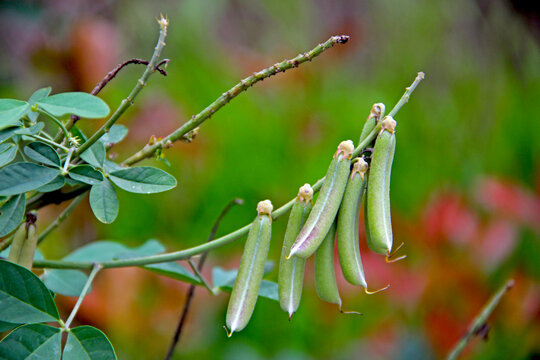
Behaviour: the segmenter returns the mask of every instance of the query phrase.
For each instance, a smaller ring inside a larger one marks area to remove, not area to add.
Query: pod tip
[[[298,194],[297,196],[300,201],[304,201],[306,203],[312,201],[314,192],[310,184],[306,183],[301,187],[299,189]]]
[[[235,330],[231,330],[229,333],[229,329],[228,331],[227,326],[224,325],[223,327],[225,330],[228,338],[230,338],[232,335],[234,331]]]
[[[395,130],[397,122],[390,116],[385,116],[381,124],[381,131],[386,130],[393,134]]]
[[[381,119],[385,112],[385,105],[382,103],[374,103],[372,107],[369,114],[368,119],[375,117],[377,121]]]
[[[288,314],[289,315],[288,318],[289,321],[291,321],[292,317],[293,316],[295,312],[293,311],[291,312],[290,310]]]
[[[347,141],[342,141],[338,146],[335,156],[337,156],[342,153],[345,157],[350,159],[354,150],[354,143],[350,140],[345,140]]]
[[[366,286],[364,289],[366,294],[370,295],[375,294],[379,292],[381,292],[389,288],[390,286],[389,284],[384,287],[374,291],[369,291]]]
[[[273,206],[270,200],[263,200],[258,203],[257,208],[258,215],[263,215],[263,214],[267,215],[271,215],[271,214],[273,210]]]
[[[351,178],[353,178],[355,174],[360,174],[360,175],[363,181],[364,179],[365,174],[367,171],[369,166],[368,164],[363,158],[359,157],[360,158],[356,158],[353,164],[353,168],[351,172]]]
[[[338,309],[340,313],[349,315],[348,314],[362,315],[364,314],[359,312],[353,311],[344,311],[341,306],[342,305],[338,305]]]

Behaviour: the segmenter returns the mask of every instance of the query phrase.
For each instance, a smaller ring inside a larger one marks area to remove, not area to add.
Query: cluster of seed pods
[[[357,157],[353,159],[354,145],[351,140],[341,142],[330,164],[317,199],[313,205],[313,190],[308,183],[300,188],[291,210],[284,238],[279,267],[278,281],[280,306],[288,314],[289,320],[299,307],[302,292],[306,259],[315,255],[315,285],[318,296],[325,301],[337,304],[339,311],[343,312],[334,268],[334,246],[337,241],[338,257],[344,278],[351,284],[362,286],[367,294],[372,294],[385,289],[389,286],[376,291],[369,291],[361,259],[358,237],[360,208],[364,201],[365,229],[368,246],[372,251],[386,256],[386,260],[390,262],[393,243],[390,209],[390,177],[396,142],[395,137],[396,120],[389,116],[384,117],[385,104],[374,104],[362,131],[359,143],[363,143],[374,129],[381,129],[371,144],[371,158]],[[229,336],[235,331],[240,331],[246,326],[253,312],[270,243],[272,218],[272,205],[268,199],[259,203],[257,216],[249,233],[228,307],[226,322]]]

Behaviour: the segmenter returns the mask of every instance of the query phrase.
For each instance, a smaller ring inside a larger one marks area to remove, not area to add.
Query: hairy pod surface
[[[296,311],[297,311],[301,297],[303,285],[305,264],[306,260],[301,258],[295,257],[288,259],[286,257],[290,249],[307,218],[312,208],[312,204],[313,190],[309,184],[306,184],[299,189],[299,193],[291,210],[285,234],[280,261],[278,278],[279,300],[281,308],[289,314],[289,320]]]
[[[308,218],[292,247],[288,257],[295,256],[306,259],[312,255],[317,249],[325,237],[333,223],[340,206],[350,170],[351,159],[354,148],[353,142],[349,140],[341,142],[329,167],[318,197]]]
[[[317,250],[315,254],[315,285],[317,293],[320,299],[328,302],[337,304],[341,310],[342,304],[338,289],[334,265],[334,243],[336,232],[336,225],[334,221],[324,240],[321,245]]]
[[[375,103],[372,107],[364,125],[359,139],[359,144],[362,143],[373,130],[379,121],[384,117],[385,111],[385,105],[382,103]]]
[[[26,222],[23,222],[19,227],[15,233],[10,249],[9,255],[8,256],[8,260],[15,263],[19,264],[20,255],[26,240],[27,235]]]
[[[339,260],[344,277],[349,283],[367,288],[359,247],[359,238],[358,234],[359,228],[359,213],[365,186],[365,175],[368,169],[368,164],[362,158],[358,158],[354,163],[347,185],[337,219],[337,244]]]
[[[395,136],[394,131],[396,123],[391,117],[387,116],[383,121],[381,131],[376,140],[371,163],[367,189],[366,206],[366,233],[369,233],[367,237],[369,247],[375,252],[386,255],[390,254],[392,247],[393,240],[390,207],[390,183],[391,169],[395,148]]]
[[[248,323],[253,312],[257,299],[260,286],[264,272],[264,265],[267,258],[270,244],[272,219],[271,220],[272,205],[269,200],[259,202],[257,208],[258,214],[254,221],[250,230],[248,236],[241,259],[237,277],[233,286],[228,306],[226,317],[226,324],[230,331],[229,337],[233,332],[243,330]]]
[[[19,259],[18,264],[30,270],[32,269],[33,260],[35,251],[37,246],[37,241],[38,239],[36,225],[34,224],[29,224],[27,230],[27,236],[23,246],[21,250]]]

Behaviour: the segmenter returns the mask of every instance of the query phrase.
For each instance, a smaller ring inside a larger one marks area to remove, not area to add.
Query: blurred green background
[[[427,76],[396,118],[398,143],[392,176],[392,204],[395,243],[405,242],[406,261],[389,265],[362,246],[366,275],[373,289],[391,283],[391,289],[376,295],[366,296],[361,289],[346,285],[338,269],[344,308],[363,312],[363,317],[342,315],[333,307],[318,300],[313,285],[312,261],[308,265],[301,307],[290,323],[276,302],[260,299],[248,328],[227,340],[223,327],[228,295],[211,296],[199,288],[175,359],[430,359],[442,357],[467,329],[467,325],[498,286],[511,276],[517,283],[493,315],[488,343],[476,339],[466,352],[470,359],[534,359],[540,357],[540,140],[540,67],[538,5],[515,1],[458,0],[454,1],[251,1],[245,0],[109,1],[57,0],[53,1],[0,1],[0,96],[25,99],[38,87],[51,85],[54,91],[90,91],[112,67],[128,58],[150,58],[159,31],[155,18],[166,13],[171,23],[164,56],[170,59],[167,77],[155,75],[120,122],[130,127],[128,139],[113,149],[121,161],[145,144],[151,135],[164,136],[198,112],[241,79],[276,62],[308,50],[336,34],[350,34],[351,40],[324,53],[313,61],[262,82],[242,94],[202,125],[198,137],[191,143],[179,143],[164,153],[171,166],[147,159],[178,177],[179,187],[166,193],[146,197],[119,192],[120,214],[112,225],[103,225],[94,218],[86,202],[41,247],[48,258],[59,258],[77,246],[98,239],[111,239],[135,246],[150,238],[160,239],[173,251],[205,242],[214,220],[228,201],[240,196],[246,205],[232,209],[223,222],[218,234],[225,234],[253,220],[257,201],[268,198],[278,207],[295,195],[299,186],[323,176],[338,142],[348,138],[356,142],[372,103],[385,102],[388,112],[420,70]],[[187,285],[134,268],[103,271],[79,313],[77,321],[99,327],[111,338],[120,359],[156,359],[164,357],[184,301]],[[133,66],[121,72],[99,95],[114,108],[127,95],[144,67]],[[237,267],[244,239],[211,253],[204,274],[209,277],[213,266]],[[286,218],[274,223],[271,259],[278,261]],[[41,211],[38,226],[44,228],[64,206],[50,206]],[[64,312],[69,312],[75,299],[57,296]],[[89,120],[80,126],[88,133],[101,124]],[[267,277],[276,280],[276,268]]]

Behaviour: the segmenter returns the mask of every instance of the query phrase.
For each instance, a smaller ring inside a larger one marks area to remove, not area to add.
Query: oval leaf
[[[1,167],[9,163],[14,159],[17,152],[17,148],[15,144],[11,143],[8,143],[4,144],[0,144],[0,167]]]
[[[150,239],[140,246],[133,248],[128,247],[120,243],[112,241],[98,241],[79,248],[70,254],[63,258],[63,260],[68,261],[97,262],[110,261],[110,260],[122,258],[122,259],[154,255],[163,252],[165,249],[163,245],[158,241],[154,239]]]
[[[28,101],[31,107],[34,104],[38,101],[43,99],[49,95],[51,91],[51,87],[45,87],[47,88],[42,88],[35,91],[30,97]],[[26,114],[28,117],[32,122],[36,122],[37,118],[39,114],[40,113],[32,111],[29,107]]]
[[[55,116],[60,116],[68,114],[71,114],[86,118],[102,118],[108,115],[110,110],[107,104],[99,98],[90,94],[81,92],[69,92],[67,93],[56,94],[38,101],[37,102],[39,107]]]
[[[104,176],[100,171],[96,170],[90,165],[79,165],[72,167],[69,171],[68,176],[75,180],[91,185],[94,185],[100,183],[104,180]]]
[[[109,177],[112,182],[122,189],[134,193],[142,193],[146,194],[162,192],[174,188],[177,184],[176,179],[171,175],[162,170],[151,167],[135,167],[120,170],[110,173]]]
[[[193,274],[183,266],[175,262],[168,262],[164,263],[160,263],[143,266],[144,269],[151,271],[157,274],[169,277],[180,281],[185,282],[196,285],[200,285],[201,283],[198,277]]]
[[[29,127],[22,127],[16,130],[14,133],[18,135],[35,135],[39,134],[44,127],[45,126],[44,122],[39,122]]]
[[[16,127],[11,127],[0,130],[0,143],[2,143],[7,140],[11,138],[19,128],[20,127],[14,126]]]
[[[106,154],[106,150],[104,144],[98,141],[80,155],[82,159],[91,165],[98,168],[102,168],[104,163]]]
[[[22,324],[12,323],[0,321],[0,333],[8,331],[13,329],[21,325]]]
[[[13,195],[22,193],[33,190],[50,182],[59,174],[59,170],[50,168],[32,163],[26,162],[20,162],[8,165],[0,169],[0,179],[3,179],[0,183],[0,195]]]
[[[47,273],[44,279],[44,283],[49,289],[55,293],[75,297],[80,296],[88,278],[86,274],[77,270],[61,270],[53,269]]]
[[[112,223],[118,215],[119,204],[116,192],[110,181],[104,179],[103,181],[93,185],[90,191],[89,199],[91,208],[94,214],[98,220],[104,223]]]
[[[17,124],[18,120],[23,116],[30,106],[26,101],[22,101],[13,99],[0,99],[0,130],[10,126]]]
[[[50,182],[36,189],[36,191],[41,192],[49,192],[57,190],[61,188],[65,185],[65,179],[62,175],[58,175]]]
[[[25,325],[18,328],[13,331],[0,342],[0,358],[4,360],[39,359],[56,359],[60,360],[61,354],[61,329],[42,324],[33,324],[31,325]]]
[[[2,305],[0,308],[0,320],[3,321],[17,323],[33,323],[55,321],[59,319],[59,315],[50,292],[37,276],[25,268],[5,260],[0,260],[0,302]]]
[[[114,125],[109,129],[108,133],[106,133],[99,139],[102,143],[107,144],[115,144],[123,140],[127,134],[128,133],[128,129],[126,126],[122,125]]]
[[[60,167],[61,163],[60,158],[57,152],[51,146],[47,144],[42,142],[37,141],[31,143],[24,147],[24,153],[31,159],[39,163],[46,165],[55,166]]]
[[[91,326],[82,326],[71,329],[69,332],[63,355],[63,360],[115,360],[116,356],[112,345],[103,332]]]
[[[24,194],[20,194],[10,198],[9,200],[0,207],[0,236],[4,236],[16,229],[23,219],[26,205],[26,199]]]

